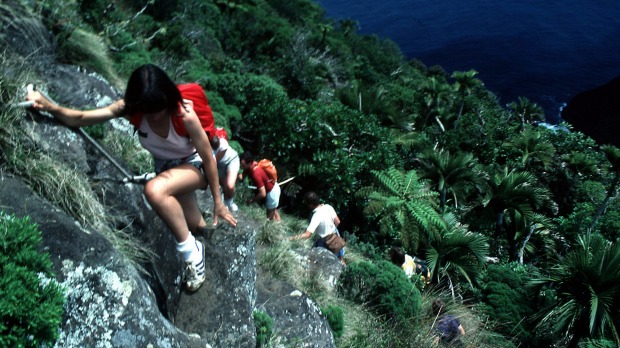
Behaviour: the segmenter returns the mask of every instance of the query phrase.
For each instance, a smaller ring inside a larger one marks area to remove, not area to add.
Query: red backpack
[[[207,96],[201,86],[196,83],[189,83],[177,85],[183,99],[187,99],[193,101],[193,107],[201,122],[203,128],[207,133],[210,140],[216,133],[214,122],[213,114],[208,102]],[[188,133],[183,123],[182,118],[173,116],[171,117],[173,126],[176,132],[181,136],[188,137]],[[130,116],[130,122],[136,130],[139,128],[142,120],[142,113],[137,113]]]
[[[277,176],[277,171],[275,165],[270,160],[266,159],[261,159],[257,164],[258,167],[262,168],[265,172],[270,181],[274,183],[277,182],[278,177]]]

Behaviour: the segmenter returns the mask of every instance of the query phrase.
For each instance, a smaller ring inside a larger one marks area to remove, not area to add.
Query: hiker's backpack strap
[[[135,114],[130,116],[129,119],[130,124],[133,126],[134,130],[134,134],[137,132],[140,126],[142,119],[142,114],[143,113],[139,112]]]

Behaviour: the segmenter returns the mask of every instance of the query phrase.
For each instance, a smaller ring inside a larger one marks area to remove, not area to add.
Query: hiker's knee
[[[148,202],[152,204],[160,201],[164,198],[165,194],[164,189],[165,191],[165,186],[162,181],[156,178],[149,181],[145,184],[143,192]]]

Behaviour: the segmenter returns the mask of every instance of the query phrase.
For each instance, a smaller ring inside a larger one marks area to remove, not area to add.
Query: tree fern
[[[383,234],[402,241],[404,246],[409,250],[416,251],[421,242],[428,243],[436,238],[437,230],[444,227],[443,221],[436,210],[436,198],[437,194],[429,190],[427,183],[419,180],[416,171],[411,171],[404,173],[394,168],[381,171],[372,171],[375,185],[358,190],[357,196],[366,199],[367,203],[364,212],[368,218],[377,220],[380,230]]]

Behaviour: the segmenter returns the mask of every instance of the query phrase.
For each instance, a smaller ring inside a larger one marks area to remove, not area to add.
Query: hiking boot
[[[199,263],[187,262],[185,264],[185,281],[186,289],[191,292],[198,290],[203,283],[205,279],[205,254],[204,247],[202,243],[196,240],[196,244],[201,254],[201,259]]]
[[[227,205],[228,210],[232,212],[236,212],[238,211],[238,207],[234,202],[229,205]]]

